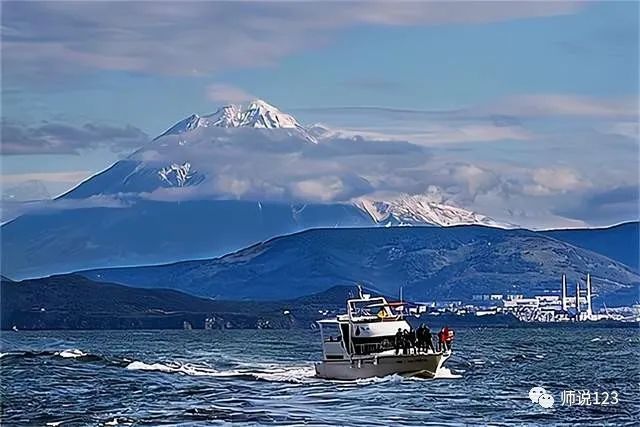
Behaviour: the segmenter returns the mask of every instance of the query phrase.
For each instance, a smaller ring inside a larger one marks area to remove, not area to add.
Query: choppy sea
[[[209,425],[213,424],[286,425],[439,425],[638,425],[640,421],[640,332],[631,328],[571,327],[541,328],[466,328],[457,330],[453,356],[433,380],[393,376],[349,382],[337,382],[315,378],[313,364],[321,355],[318,333],[313,331],[253,330],[117,331],[23,331],[2,333],[0,365],[1,425]],[[594,404],[562,404],[562,392],[579,391],[617,393],[617,404],[600,405]],[[542,387],[555,398],[553,408],[544,408],[528,399],[533,386]]]

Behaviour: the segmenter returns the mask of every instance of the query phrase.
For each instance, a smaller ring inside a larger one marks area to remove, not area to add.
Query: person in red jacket
[[[443,329],[443,333],[445,345],[446,350],[450,351],[452,347],[452,342],[455,335],[455,333],[453,329],[449,329],[446,325]]]
[[[453,337],[457,336],[456,335],[455,331],[452,329],[447,328],[447,336],[445,337],[445,341],[447,344],[447,350],[451,350],[451,345],[453,342]]]

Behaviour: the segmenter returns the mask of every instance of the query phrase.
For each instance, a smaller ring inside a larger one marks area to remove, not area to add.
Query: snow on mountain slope
[[[370,171],[359,169],[351,157],[363,151],[365,142],[355,139],[335,137],[336,131],[322,125],[313,125],[305,128],[292,116],[261,100],[256,100],[246,105],[228,105],[207,116],[193,115],[176,124],[159,137],[136,152],[62,196],[67,199],[79,199],[95,196],[138,197],[163,201],[216,199],[221,200],[275,201],[283,203],[348,203],[356,197],[355,206],[378,224],[389,225],[423,224],[445,226],[464,224],[476,224],[496,227],[513,228],[510,224],[501,223],[490,218],[449,204],[443,204],[429,193],[422,195],[405,195],[376,193],[376,188],[364,177]],[[384,163],[384,153],[395,153],[400,149],[416,150],[416,148],[389,143],[376,142],[374,152],[381,153],[380,158]]]
[[[201,116],[194,114],[179,122],[155,139],[170,135],[177,135],[192,131],[200,127],[241,128],[239,127],[264,129],[289,129],[294,131],[308,141],[313,142],[317,142],[316,138],[309,133],[307,129],[298,123],[294,117],[286,113],[282,112],[276,107],[262,100],[254,100],[246,106],[232,104],[222,107],[212,114]]]
[[[189,162],[185,162],[181,165],[175,163],[161,169],[157,174],[166,182],[172,186],[182,187],[186,185],[190,180],[194,176],[190,173],[191,169],[191,165]]]
[[[386,178],[389,171],[409,165],[415,154],[416,167],[423,164],[424,148],[407,142],[387,141],[369,141],[364,138],[335,137],[336,131],[320,125],[304,128],[293,117],[262,101],[255,101],[246,106],[228,105],[207,116],[190,116],[128,157],[84,181],[52,202],[51,209],[26,214],[2,226],[1,248],[3,271],[14,277],[49,274],[92,267],[163,262],[220,255],[275,236],[315,227],[369,227],[377,225],[444,225],[475,224],[498,228],[514,228],[485,216],[441,201],[466,199],[448,195],[435,186],[429,186],[429,174],[421,172],[414,178],[429,188],[419,195],[398,195],[403,181],[397,184]]]
[[[270,156],[275,156],[279,153],[298,152],[308,147],[315,147],[317,140],[292,116],[261,100],[255,100],[246,106],[230,105],[222,107],[212,114],[204,116],[192,115],[174,125],[167,131],[126,158],[88,179],[60,197],[68,199],[77,199],[100,195],[132,195],[149,194],[163,188],[195,187],[200,186],[202,193],[219,197],[246,198],[247,186],[254,182],[266,182],[269,175],[267,168],[254,164]]]
[[[356,200],[354,204],[369,214],[376,223],[387,225],[407,225],[428,224],[442,226],[466,225],[473,224],[501,228],[514,228],[515,226],[511,224],[499,222],[489,217],[464,209],[453,206],[435,202],[430,197],[422,195],[410,195],[405,194],[383,200],[363,197]]]

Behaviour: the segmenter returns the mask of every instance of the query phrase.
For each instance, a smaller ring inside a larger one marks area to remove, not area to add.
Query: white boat
[[[450,356],[452,351],[429,351],[412,349],[408,354],[404,354],[403,350],[397,351],[395,347],[395,336],[398,330],[410,330],[411,327],[401,314],[394,314],[392,307],[383,297],[371,297],[361,292],[359,298],[347,300],[347,313],[333,318],[316,321],[320,328],[323,353],[323,360],[315,365],[316,375],[321,378],[340,380],[351,380],[374,377],[381,377],[394,374],[432,378]]]

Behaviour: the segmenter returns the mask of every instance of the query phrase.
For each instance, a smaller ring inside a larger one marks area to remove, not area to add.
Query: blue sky
[[[321,122],[332,127],[402,139],[428,148],[445,162],[461,162],[497,174],[507,183],[528,173],[540,190],[531,194],[546,211],[553,210],[554,197],[574,193],[576,209],[600,195],[627,189],[637,207],[638,155],[638,2],[364,3],[243,3],[201,2],[182,4],[167,2],[3,2],[2,27],[3,188],[19,187],[22,182],[40,180],[53,195],[112,163],[189,114],[209,112],[226,103],[259,97],[298,117],[304,123]],[[637,218],[637,209],[627,206],[622,211],[631,218],[612,216],[598,222]],[[485,210],[497,201],[473,199],[473,208]],[[591,224],[587,211],[570,218]],[[506,210],[516,209],[508,200],[501,200]],[[374,112],[362,107],[381,107]]]

